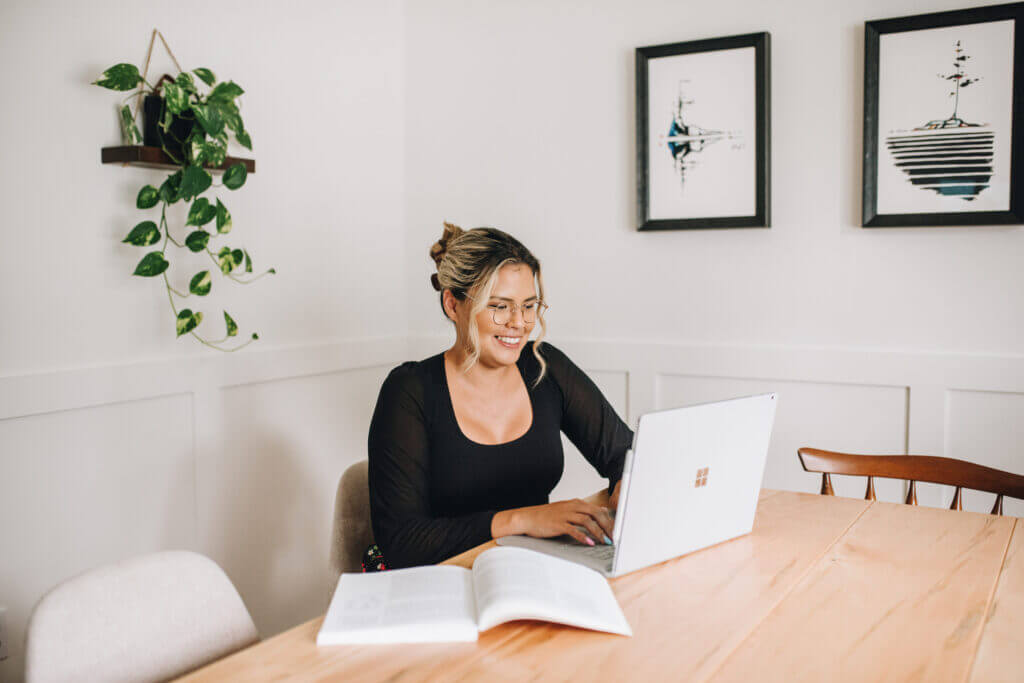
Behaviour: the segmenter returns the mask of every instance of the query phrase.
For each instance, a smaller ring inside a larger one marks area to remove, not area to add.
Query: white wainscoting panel
[[[21,678],[25,627],[34,604],[56,584],[96,566],[139,554],[170,548],[197,549],[196,474],[193,452],[193,404],[191,394],[177,395],[0,420],[0,604],[7,605],[11,657],[0,665],[0,680],[16,680]]]
[[[222,423],[220,446],[204,453],[200,460],[200,509],[205,548],[235,582],[261,633],[268,636],[323,613],[333,586],[329,586],[328,555],[336,489],[343,470],[366,456],[367,432],[379,389],[391,365],[387,365],[227,388],[219,394]]]
[[[802,446],[866,453],[904,454],[906,426],[907,389],[900,387],[753,379],[667,375],[657,377],[656,400],[658,410],[763,393],[777,392],[778,406],[764,477],[764,487],[811,492],[820,490],[821,475],[805,472],[799,464],[797,449]],[[832,477],[836,495],[864,497],[864,477]],[[903,483],[895,480],[876,480],[876,494],[880,500],[902,501]]]
[[[20,681],[23,675],[23,631],[34,603],[58,582],[92,567],[146,552],[180,548],[200,551],[217,561],[241,590],[264,638],[324,611],[327,594],[327,557],[335,488],[345,466],[364,457],[367,428],[380,384],[388,369],[407,357],[407,339],[393,336],[222,355],[205,353],[189,358],[76,369],[0,378],[0,606],[8,606],[7,620],[12,632],[11,656],[0,664],[0,681]]]
[[[1024,393],[951,390],[946,392],[945,454],[950,457],[966,460],[998,469],[1024,474],[1024,403]],[[994,495],[975,491],[964,491],[962,500],[964,509],[988,513],[994,502]],[[1004,514],[1024,517],[1024,501],[1006,498],[1004,502]],[[934,487],[943,489],[940,503],[948,506],[952,500],[953,487]]]
[[[430,356],[451,345],[449,336],[417,335],[353,339],[317,345],[249,351],[227,357],[205,354],[190,358],[0,377],[0,605],[7,605],[13,655],[0,665],[0,680],[20,680],[23,629],[33,604],[51,586],[87,568],[135,554],[169,548],[194,548],[218,561],[239,588],[264,638],[322,612],[328,595],[327,557],[335,488],[343,468],[364,457],[367,428],[380,384],[390,368],[405,360]],[[867,453],[915,453],[961,458],[1024,474],[1024,356],[850,349],[695,344],[661,340],[553,339],[591,377],[630,427],[646,411],[776,390],[781,400],[765,477],[765,486],[817,492],[821,477],[801,471],[795,451],[801,445]],[[588,495],[605,484],[566,440],[566,471],[552,499]],[[840,495],[863,497],[864,478],[836,477],[835,488]],[[948,504],[950,492],[922,486],[918,496],[923,504]],[[878,482],[879,499],[901,500],[902,482]],[[968,508],[987,511],[992,497],[968,491]],[[1024,515],[1024,502],[1006,500],[1006,513]]]
[[[551,494],[550,501],[557,501],[587,496],[607,486],[607,480],[600,477],[592,466],[563,434],[562,438],[565,461],[565,467],[562,478]],[[627,411],[628,381],[627,373],[619,371],[585,370],[588,375],[595,383],[618,414],[628,423]]]

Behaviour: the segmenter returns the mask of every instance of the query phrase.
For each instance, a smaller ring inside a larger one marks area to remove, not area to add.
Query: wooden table
[[[842,498],[764,490],[752,534],[610,581],[635,635],[627,638],[538,622],[514,622],[482,633],[478,643],[315,647],[320,617],[212,664],[182,679],[186,681],[343,679],[347,681],[413,680],[770,681],[1022,681],[1024,677],[1024,527],[1014,518]],[[448,561],[467,567],[488,544]]]

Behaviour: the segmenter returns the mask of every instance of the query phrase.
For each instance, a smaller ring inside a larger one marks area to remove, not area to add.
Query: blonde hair
[[[536,280],[538,297],[544,301],[544,290],[540,264],[531,252],[511,235],[493,228],[481,227],[466,231],[453,224],[445,222],[443,235],[429,250],[438,271],[430,276],[434,290],[441,292],[441,306],[444,311],[443,291],[448,290],[460,301],[468,299],[472,301],[468,336],[469,354],[462,370],[466,373],[478,360],[480,355],[479,332],[475,317],[486,307],[501,267],[511,264],[521,263],[529,267]],[[542,368],[533,386],[537,386],[545,374],[547,365],[540,353],[540,347],[546,334],[546,323],[542,315],[537,315],[541,330],[534,342],[533,352]]]

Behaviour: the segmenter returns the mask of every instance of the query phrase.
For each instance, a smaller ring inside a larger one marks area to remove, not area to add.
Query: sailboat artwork
[[[747,227],[766,227],[770,224],[769,199],[769,55],[770,36],[765,32],[636,48],[637,218],[638,230],[663,230]]]
[[[687,171],[700,165],[700,155],[706,148],[717,142],[728,139],[741,138],[741,134],[728,131],[706,129],[687,122],[684,110],[688,105],[694,104],[694,100],[686,98],[684,91],[684,81],[680,81],[678,95],[667,134],[661,136],[662,144],[666,146],[673,160],[675,169],[681,181],[685,182]]]
[[[1024,125],[1024,110],[1014,103],[1024,101],[1024,78],[1015,66],[1024,56],[1024,47],[1018,47],[1018,22],[1024,19],[1024,1],[1019,3],[865,22],[865,64],[862,223],[863,227],[930,226],[968,226],[1024,223],[1024,156],[1014,152]]]
[[[988,123],[970,122],[961,116],[961,92],[981,79],[968,76],[964,69],[969,57],[958,39],[955,44],[952,73],[938,75],[952,86],[949,95],[953,100],[952,113],[946,118],[931,120],[911,130],[895,132],[886,138],[886,145],[895,166],[905,174],[906,180],[916,188],[936,193],[941,196],[973,201],[992,183],[995,131]]]

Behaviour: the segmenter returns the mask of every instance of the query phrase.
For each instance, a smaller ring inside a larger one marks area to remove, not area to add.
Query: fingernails
[[[595,544],[593,540],[589,537],[585,535],[585,540],[588,545],[590,546],[594,546]]]
[[[603,538],[605,544],[607,545],[611,545],[612,543],[611,539],[605,534]]]

